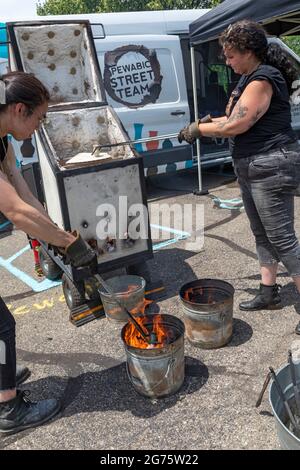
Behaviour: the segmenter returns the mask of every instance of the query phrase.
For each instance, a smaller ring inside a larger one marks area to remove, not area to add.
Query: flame
[[[153,325],[153,332],[155,333],[158,345],[156,346],[158,347],[162,347],[159,345],[164,345],[169,342],[169,331],[164,325],[162,321],[162,316],[158,314],[154,316]]]
[[[145,299],[137,304],[134,308],[130,309],[130,313],[134,315],[135,319],[149,338],[151,333],[154,333],[156,340],[155,344],[149,344],[135,327],[133,323],[129,322],[125,330],[124,339],[128,346],[143,349],[161,348],[171,341],[173,334],[172,330],[166,328],[163,323],[161,315],[154,315],[153,319],[153,323],[152,327],[149,317],[145,316],[145,308],[154,301]],[[138,286],[134,285],[129,285],[125,294],[123,294],[123,298],[131,295],[132,291],[136,290]]]
[[[129,322],[125,334],[125,340],[128,345],[135,347],[144,349],[150,346],[136,329],[132,322]],[[148,300],[144,298],[141,302],[140,301],[134,309],[130,309],[130,313],[135,317],[135,319],[145,332],[147,335],[147,329],[143,325],[146,319],[145,314],[145,310],[147,306],[153,302],[152,300]],[[135,288],[137,286],[129,286]]]
[[[136,329],[134,325],[129,322],[126,328],[124,338],[127,345],[133,347],[141,349],[146,349],[161,348],[174,340],[173,336],[173,332],[170,328],[166,328],[162,320],[162,315],[153,315],[153,324],[151,328],[151,323],[149,317],[145,316],[141,317],[135,317],[136,320],[146,334],[154,333],[156,337],[156,344],[149,344]]]
[[[132,322],[128,322],[126,327],[125,332],[124,338],[127,345],[130,346],[137,348],[143,349],[147,349],[148,345],[148,344],[138,331],[136,329]],[[137,322],[141,327],[147,334],[147,331],[143,325],[145,318],[141,317],[137,317],[135,318]]]

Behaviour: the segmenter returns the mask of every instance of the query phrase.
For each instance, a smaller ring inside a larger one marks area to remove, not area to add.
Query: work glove
[[[77,268],[87,266],[96,269],[97,263],[97,255],[96,253],[81,236],[79,232],[75,230],[71,233],[76,237],[75,241],[70,244],[63,250],[62,250],[67,259],[73,267]]]
[[[185,141],[190,144],[194,144],[194,143],[198,137],[199,139],[202,135],[199,129],[199,124],[202,123],[207,123],[212,122],[212,117],[208,114],[202,118],[192,123],[181,130],[178,135],[178,140],[180,144],[184,141]]]

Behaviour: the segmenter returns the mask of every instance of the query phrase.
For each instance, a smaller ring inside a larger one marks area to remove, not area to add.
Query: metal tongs
[[[96,151],[96,150],[109,147],[109,148],[114,147],[125,145],[130,145],[134,144],[145,143],[153,141],[158,141],[166,139],[171,139],[175,138],[180,142],[178,143],[182,143],[182,140],[180,138],[180,133],[176,132],[178,133],[172,133],[163,135],[133,140],[131,141],[127,141],[115,143],[109,143],[101,145],[95,145],[92,150],[91,155],[93,155]],[[210,114],[203,116],[200,120],[199,118],[199,123],[208,123],[213,122],[212,118]]]
[[[291,379],[292,381],[297,412],[297,415],[293,414],[290,406],[285,396],[280,383],[273,368],[269,366],[269,370],[255,406],[259,407],[262,401],[263,396],[271,378],[273,379],[276,388],[279,396],[284,406],[291,423],[293,427],[296,431],[300,432],[300,391],[297,383],[295,365],[292,358],[292,353],[290,349],[288,352],[288,361],[290,368]]]
[[[129,319],[142,336],[145,341],[150,345],[159,344],[157,338],[156,334],[153,332],[149,333],[148,330],[146,333],[143,329],[135,319],[133,315],[127,310],[125,306],[120,303],[116,297],[108,284],[99,274],[95,274],[96,279],[97,279],[107,292],[109,294],[113,296],[114,296],[114,301],[125,311],[129,318]]]
[[[174,138],[177,138],[178,134],[179,133],[171,133],[173,134],[168,134],[146,138],[133,140],[131,141],[126,141],[115,143],[110,143],[99,145],[97,145],[93,146],[93,151],[92,149],[91,155],[93,155],[96,151],[96,150],[109,147],[109,148],[114,147],[126,145],[130,145],[142,143],[145,143],[153,141],[157,141]]]
[[[300,431],[300,426],[298,418],[294,416],[289,405],[288,401],[285,396],[278,379],[273,368],[269,366],[269,369],[271,373],[272,378],[274,381],[277,391],[289,417],[290,421],[292,425],[295,430]]]

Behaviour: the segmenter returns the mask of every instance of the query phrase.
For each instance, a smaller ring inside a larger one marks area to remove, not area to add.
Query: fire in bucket
[[[184,380],[184,325],[182,321],[177,318],[170,315],[163,314],[159,315],[148,315],[144,317],[138,317],[137,320],[146,333],[155,333],[156,340],[156,344],[149,344],[136,329],[131,323],[127,323],[122,329],[121,334],[127,357],[127,370],[128,376],[136,391],[142,395],[153,398],[168,396],[178,391]]]

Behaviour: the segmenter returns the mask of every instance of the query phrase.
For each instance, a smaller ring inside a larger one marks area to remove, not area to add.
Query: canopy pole
[[[194,109],[195,121],[199,120],[198,119],[198,111],[197,88],[196,80],[195,61],[194,48],[192,45],[191,50],[191,59],[192,81],[193,91]],[[196,142],[197,157],[198,171],[198,189],[196,189],[192,192],[196,195],[204,195],[208,194],[208,190],[203,190],[202,185],[201,159],[200,143],[200,139],[197,139]]]

